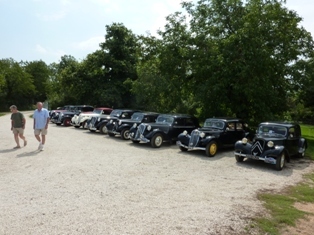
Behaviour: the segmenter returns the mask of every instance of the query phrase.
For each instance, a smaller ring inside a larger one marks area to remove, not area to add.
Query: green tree
[[[183,6],[190,15],[190,28],[192,37],[190,42],[192,50],[190,52],[192,75],[195,83],[193,89],[197,99],[202,105],[203,115],[233,115],[258,122],[262,120],[281,118],[283,113],[288,109],[287,102],[287,96],[297,80],[300,81],[301,77],[292,77],[291,73],[297,76],[295,65],[307,58],[313,47],[313,42],[309,33],[303,28],[299,26],[301,19],[296,12],[291,11],[284,7],[284,1],[273,0],[269,1],[255,0],[246,1],[234,0],[201,0],[196,4],[184,2]]]
[[[133,104],[133,98],[130,91],[131,87],[131,83],[128,81],[133,81],[137,79],[136,65],[137,61],[137,47],[135,35],[121,23],[114,23],[111,25],[107,25],[106,28],[105,42],[100,44],[101,49],[104,53],[103,62],[101,67],[104,72],[106,87],[102,92],[105,94],[104,101],[111,106],[116,107],[131,107]]]
[[[46,64],[46,63],[40,60],[41,61],[38,61],[26,62],[23,66],[26,72],[31,75],[34,82],[36,92],[34,98],[37,101],[45,101],[49,95],[50,91],[48,84],[50,73],[49,67]]]
[[[0,96],[1,100],[1,109],[6,110],[9,106],[13,104],[17,105],[21,109],[31,108],[32,104],[33,97],[35,93],[35,87],[31,75],[30,75],[24,71],[20,64],[16,62],[12,59],[2,59],[0,62],[0,77],[4,82],[3,86],[3,91]]]

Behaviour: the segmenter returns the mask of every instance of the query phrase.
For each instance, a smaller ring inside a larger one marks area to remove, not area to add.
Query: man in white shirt
[[[43,108],[43,104],[41,102],[37,102],[37,108],[34,112],[33,116],[34,120],[34,124],[33,129],[34,127],[34,132],[35,136],[39,143],[38,150],[44,151],[44,146],[46,139],[47,131],[50,118],[49,117],[49,113],[47,109]],[[40,139],[40,135],[41,133],[41,137]]]

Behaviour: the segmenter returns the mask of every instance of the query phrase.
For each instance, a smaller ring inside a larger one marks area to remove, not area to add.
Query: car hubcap
[[[210,147],[210,154],[213,155],[216,153],[217,149],[217,145],[216,144],[212,144]]]
[[[280,165],[282,169],[283,168],[285,160],[285,155],[283,154],[282,153]]]
[[[129,139],[129,131],[125,131],[124,133],[124,137],[125,139]]]
[[[107,133],[108,131],[106,126],[105,125],[102,129],[103,133]]]
[[[156,146],[160,146],[162,142],[162,138],[158,136],[155,140],[155,142]]]

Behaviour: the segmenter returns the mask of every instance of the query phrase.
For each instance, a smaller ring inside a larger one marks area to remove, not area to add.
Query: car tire
[[[157,148],[161,147],[161,146],[163,142],[163,136],[160,134],[158,133],[154,135],[151,140],[151,145],[153,148]]]
[[[236,155],[235,154],[235,158],[237,162],[243,162],[244,158],[244,157]]]
[[[126,128],[122,130],[121,133],[121,139],[126,140],[130,139],[129,134],[129,130],[130,129]]]
[[[180,150],[184,152],[188,151],[188,149],[184,147],[180,146],[180,148],[179,146]]]
[[[103,134],[108,134],[108,130],[106,126],[106,124],[103,124],[99,129],[100,133]]]
[[[67,122],[69,121],[65,120],[67,119],[63,120],[63,126],[68,126]]]
[[[209,157],[214,157],[216,154],[218,149],[218,145],[216,141],[213,141],[209,142],[206,146],[206,155]]]
[[[91,130],[89,129],[90,132],[95,132],[95,130]]]
[[[132,140],[133,143],[137,144],[141,141],[136,140]]]
[[[283,152],[280,154],[281,155],[277,157],[276,162],[276,170],[280,171],[284,168],[286,161],[286,157],[285,152]]]
[[[114,133],[108,132],[108,134],[110,137],[114,137],[116,135]]]
[[[85,121],[82,126],[83,128],[84,129],[88,129],[88,126],[87,121]]]
[[[74,126],[75,128],[79,128],[81,126]]]
[[[57,126],[61,126],[61,123],[56,123]]]

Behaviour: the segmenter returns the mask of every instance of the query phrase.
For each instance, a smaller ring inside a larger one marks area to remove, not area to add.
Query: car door
[[[298,126],[293,126],[288,129],[288,136],[286,142],[286,146],[285,146],[288,150],[290,155],[294,155],[298,153],[298,146],[300,135],[300,130],[296,127]]]

